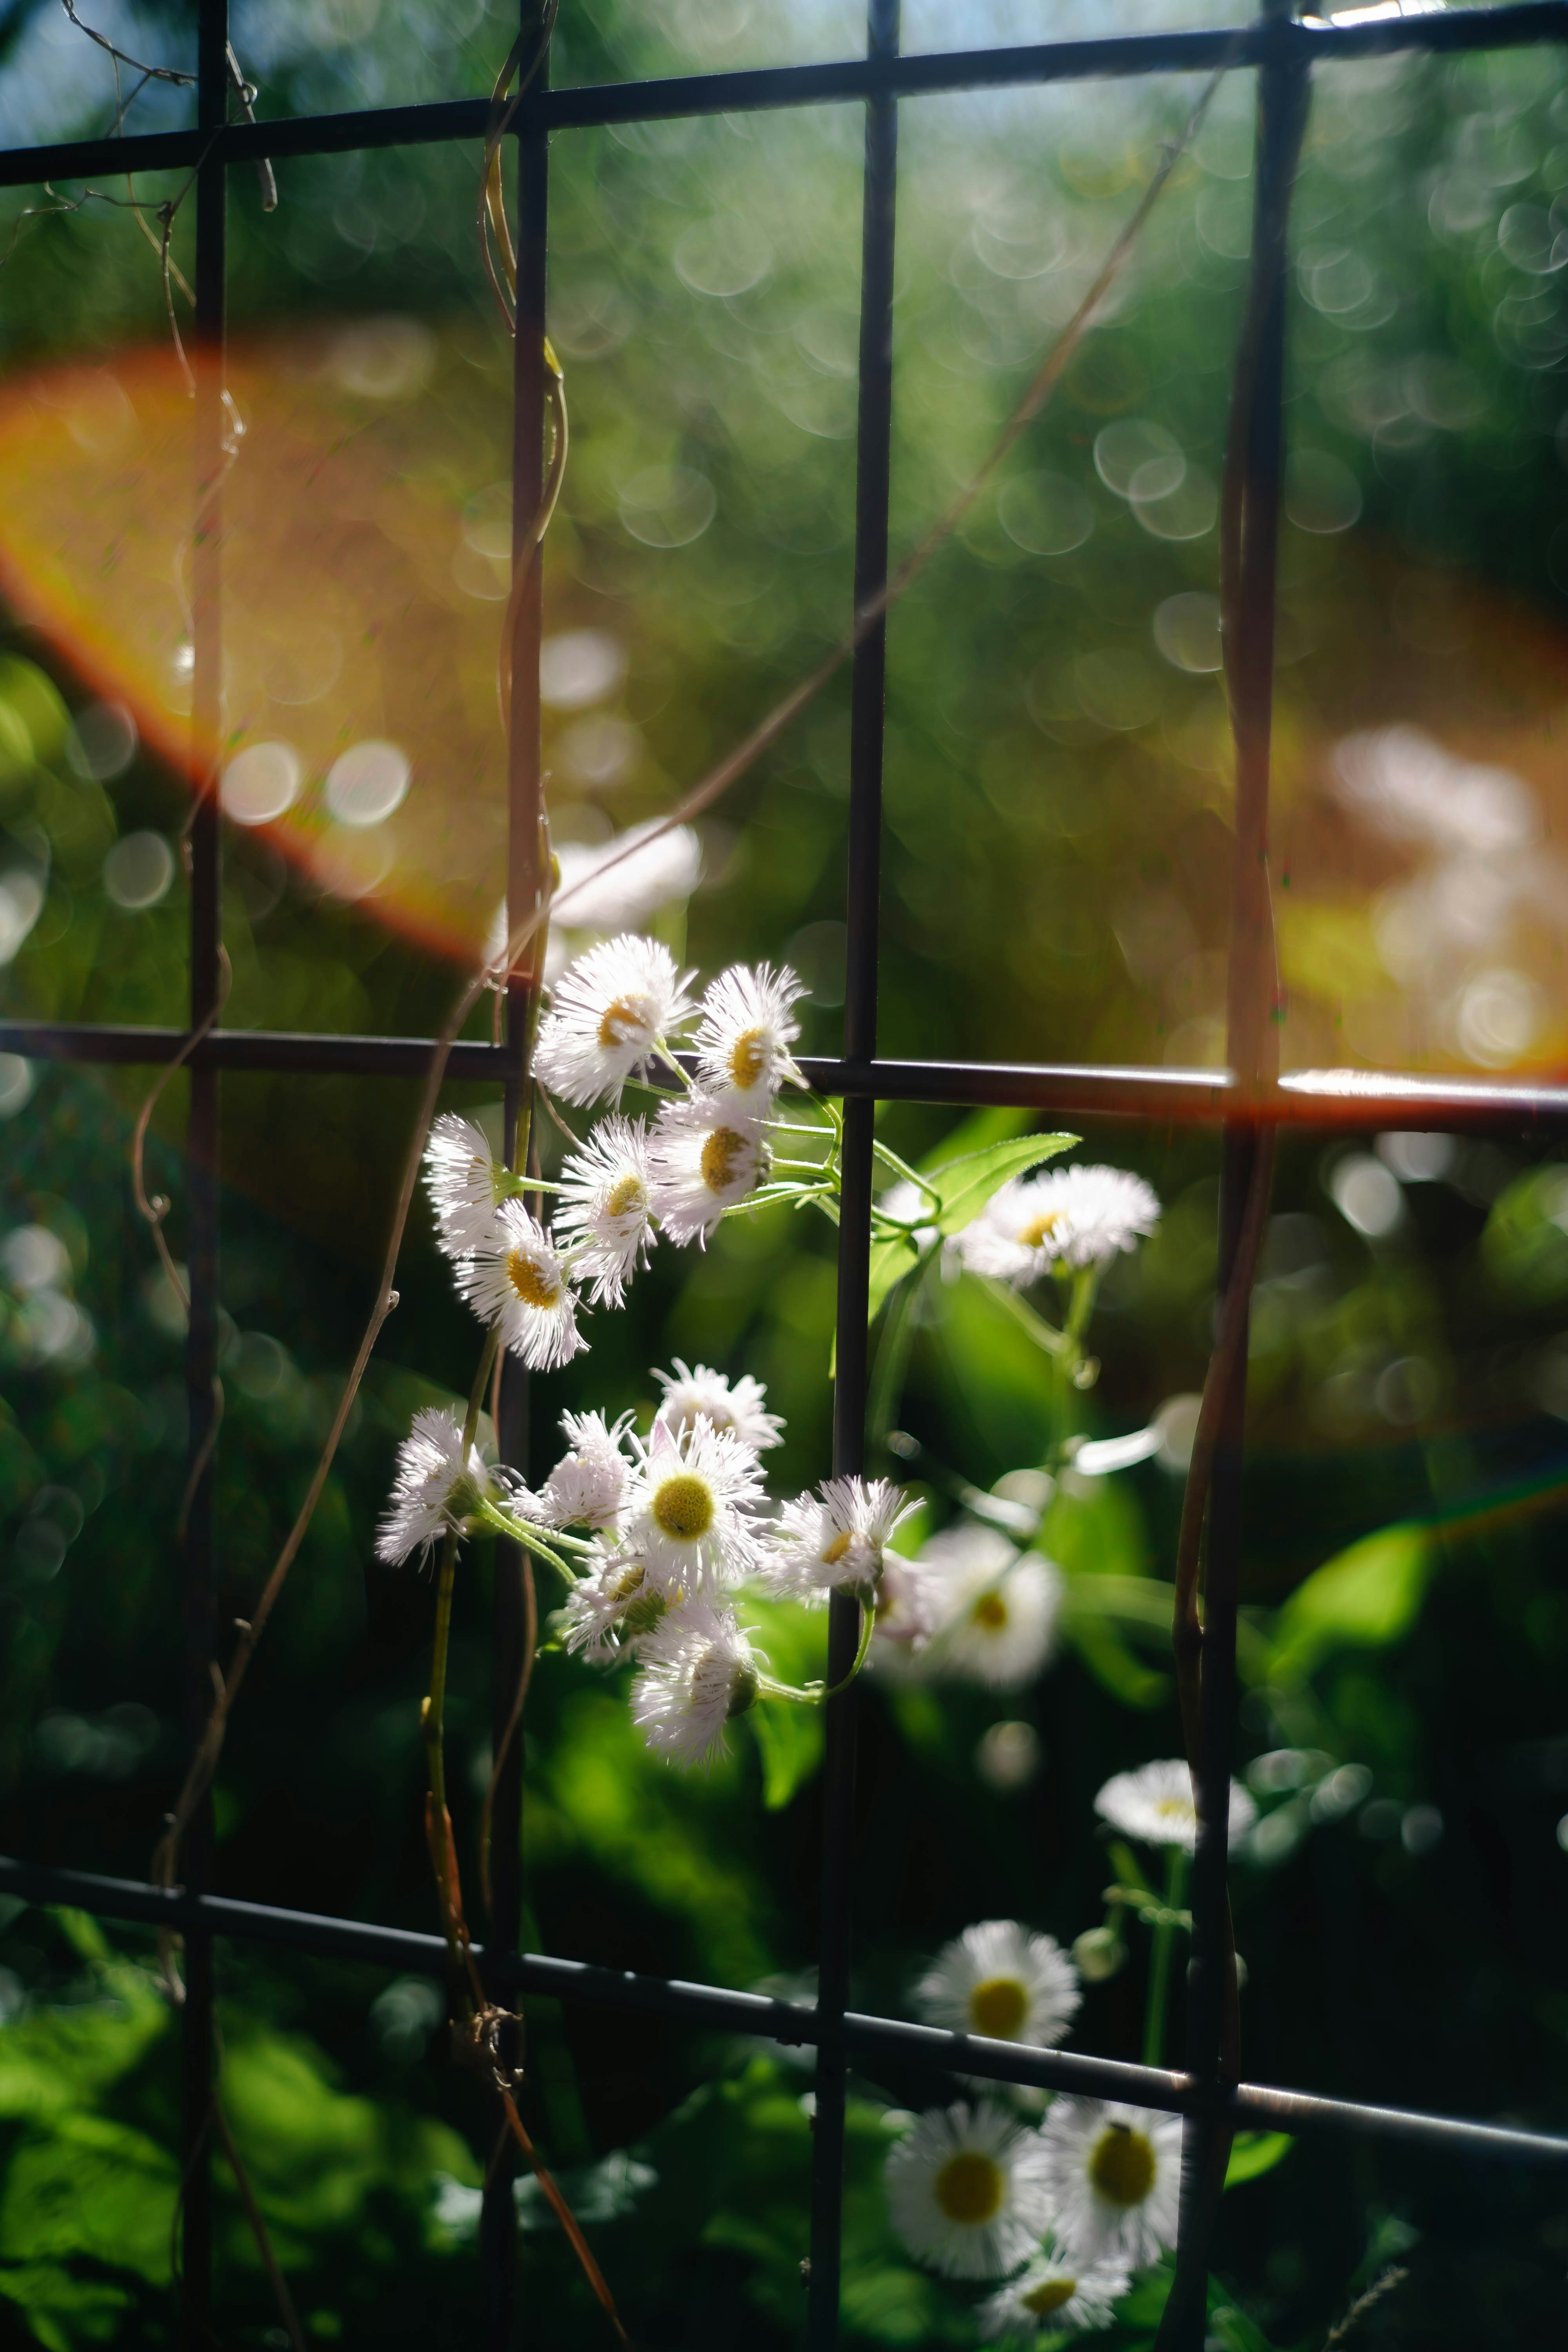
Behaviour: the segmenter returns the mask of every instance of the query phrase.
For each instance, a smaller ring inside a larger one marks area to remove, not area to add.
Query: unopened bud
[[[1126,1946],[1113,1928],[1103,1926],[1084,1931],[1075,1940],[1071,1948],[1072,1958],[1082,1977],[1089,1982],[1106,1981],[1119,1972],[1128,1958]]]

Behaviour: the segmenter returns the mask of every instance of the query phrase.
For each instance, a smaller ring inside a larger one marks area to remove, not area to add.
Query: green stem
[[[879,1139],[874,1139],[872,1148],[874,1155],[900,1178],[913,1183],[933,1205],[935,1211],[940,1212],[942,1202],[941,1194],[932,1185]]]
[[[900,1402],[912,1343],[914,1298],[936,1249],[934,1244],[921,1255],[913,1267],[900,1281],[888,1301],[871,1370],[867,1412],[867,1433],[868,1447],[883,1447]]]
[[[1149,1979],[1143,2042],[1143,2064],[1156,2068],[1163,2065],[1172,1946],[1176,1926],[1175,1915],[1182,1910],[1190,1858],[1183,1847],[1173,1845],[1167,1852],[1164,1910],[1154,1931]]]
[[[860,1612],[861,1632],[856,1655],[851,1666],[841,1681],[823,1690],[822,1696],[825,1701],[839,1695],[847,1688],[862,1670],[868,1654],[875,1627],[876,1609],[856,1595]]]
[[[781,1683],[765,1675],[758,1675],[757,1686],[759,1696],[808,1705],[819,1705],[839,1695],[848,1687],[863,1668],[875,1628],[875,1610],[861,1600],[861,1633],[855,1660],[847,1675],[838,1682],[829,1686],[816,1682],[801,1688]]]

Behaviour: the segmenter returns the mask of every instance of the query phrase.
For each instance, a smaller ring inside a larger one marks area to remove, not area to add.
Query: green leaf
[[[787,1805],[800,1786],[818,1769],[823,1752],[824,1730],[821,1708],[787,1702],[770,1701],[760,1698],[748,1712],[763,1769],[763,1802],[767,1810],[777,1811]]]
[[[1436,1561],[1436,1549],[1433,1530],[1421,1525],[1400,1522],[1365,1538],[1311,1573],[1279,1609],[1273,1626],[1274,1672],[1281,1677],[1303,1678],[1337,1648],[1381,1648],[1402,1639],[1417,1618]]]
[[[891,1239],[873,1243],[870,1253],[868,1306],[868,1322],[873,1321],[890,1293],[900,1280],[915,1272],[921,1262],[921,1253],[912,1238],[900,1235]]]
[[[1003,1183],[1070,1148],[1080,1139],[1068,1134],[1033,1135],[994,1144],[984,1150],[944,1163],[931,1172],[931,1180],[942,1199],[942,1212],[936,1222],[943,1234],[953,1234],[973,1221]]]
[[[1240,2132],[1236,2135],[1223,2186],[1226,2189],[1260,2177],[1274,2168],[1289,2153],[1295,2143],[1293,2136],[1279,2132],[1266,2133]]]

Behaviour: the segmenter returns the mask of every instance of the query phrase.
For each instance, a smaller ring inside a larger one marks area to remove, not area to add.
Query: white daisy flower
[[[800,1077],[787,1047],[799,1036],[799,1024],[791,1013],[795,1003],[806,992],[793,971],[761,965],[753,968],[737,965],[725,971],[705,992],[696,1040],[700,1085],[716,1097],[739,1104],[753,1116],[765,1116],[773,1095],[786,1079]]]
[[[885,1545],[916,1507],[891,1482],[848,1476],[824,1481],[816,1496],[807,1495],[785,1504],[759,1566],[762,1577],[775,1591],[809,1603],[825,1601],[831,1591],[843,1591],[868,1601],[875,1595],[881,1577]]]
[[[1011,1180],[997,1191],[980,1215],[956,1237],[959,1255],[969,1271],[1026,1287],[1060,1267],[1077,1270],[1104,1263],[1154,1231],[1162,1211],[1158,1197],[1142,1178],[1112,1168],[1074,1165]]]
[[[699,1600],[670,1610],[638,1644],[641,1670],[631,1692],[631,1712],[651,1749],[668,1759],[689,1767],[725,1750],[725,1723],[750,1708],[758,1689],[757,1665],[748,1641],[731,1614]]]
[[[647,1130],[645,1123],[611,1113],[597,1123],[582,1149],[563,1162],[552,1228],[559,1244],[571,1253],[574,1279],[590,1281],[594,1304],[621,1307],[626,1283],[651,1254],[655,1238],[651,1220]]]
[[[649,1587],[672,1600],[734,1581],[755,1565],[758,1545],[752,1513],[762,1491],[762,1475],[753,1454],[731,1433],[719,1432],[700,1419],[680,1437],[660,1423],[654,1426],[626,1501],[624,1551],[645,1563]]]
[[[1019,1555],[999,1530],[971,1523],[942,1531],[922,1549],[921,1564],[933,1577],[942,1619],[930,1661],[940,1671],[999,1688],[1018,1688],[1036,1679],[1051,1655],[1066,1582],[1058,1567],[1035,1552]]]
[[[1052,2217],[1047,2168],[1038,2137],[994,2102],[983,2100],[972,2107],[962,2104],[926,2111],[889,2154],[884,2180],[893,2224],[915,2257],[952,2277],[1002,2277],[1034,2252]]]
[[[1192,1777],[1184,1759],[1152,1761],[1138,1769],[1115,1774],[1100,1790],[1095,1801],[1096,1811],[1121,1834],[1149,1844],[1182,1847],[1190,1853],[1195,1851],[1197,1821]],[[1234,1846],[1251,1826],[1258,1811],[1249,1792],[1238,1782],[1232,1780],[1228,1821],[1229,1843]]]
[[[738,1105],[696,1094],[662,1106],[649,1147],[654,1213],[666,1236],[679,1246],[700,1238],[704,1244],[727,1208],[745,1200],[767,1175],[772,1155],[760,1123]]]
[[[566,1649],[607,1663],[625,1646],[634,1648],[656,1629],[666,1614],[668,1605],[663,1597],[648,1589],[645,1564],[634,1556],[616,1553],[574,1585],[557,1619]]]
[[[782,1441],[784,1424],[782,1417],[765,1412],[765,1387],[749,1374],[733,1381],[700,1364],[691,1370],[679,1359],[673,1359],[674,1373],[653,1372],[665,1392],[655,1420],[679,1436],[703,1417],[717,1430],[729,1432],[753,1453],[771,1449]]]
[[[617,1099],[625,1080],[646,1061],[657,1044],[689,1017],[692,1007],[683,990],[691,974],[681,975],[668,950],[658,942],[628,932],[590,950],[569,967],[554,988],[550,1011],[541,1023],[534,1055],[534,1071],[547,1089],[576,1104],[587,1104],[605,1095]]]
[[[942,1612],[939,1580],[922,1565],[891,1550],[884,1551],[881,1575],[875,1600],[875,1627],[870,1662],[887,1664],[891,1657],[914,1658],[923,1650],[941,1622]]]
[[[439,1246],[447,1255],[459,1256],[483,1244],[491,1235],[497,1206],[520,1190],[516,1177],[493,1157],[488,1139],[477,1125],[455,1114],[446,1112],[434,1122],[424,1152],[425,1178],[436,1219]]]
[[[565,1265],[547,1235],[520,1200],[510,1200],[498,1208],[490,1238],[457,1264],[456,1278],[459,1290],[483,1321],[500,1326],[503,1344],[533,1370],[553,1370],[569,1360],[587,1345],[576,1332],[576,1301]]]
[[[1051,2048],[1064,2038],[1081,2002],[1077,1969],[1054,1938],[1047,1935],[1034,1934],[1012,1920],[990,1920],[971,1927],[945,1947],[916,1989],[915,2000],[924,2021],[953,2032]]]
[[[403,1564],[415,1551],[426,1556],[449,1529],[463,1533],[481,1500],[501,1500],[500,1491],[473,1446],[465,1464],[462,1439],[463,1415],[458,1408],[423,1408],[415,1414],[410,1433],[399,1447],[390,1499],[379,1527],[375,1545],[377,1558],[390,1565]]]
[[[1121,2262],[1137,2269],[1152,2263],[1175,2242],[1179,2205],[1182,2124],[1179,2116],[1065,2095],[1053,2102],[1039,2133],[1054,2234],[1061,2253],[1081,2263]]]
[[[1011,2335],[1026,2337],[1049,2332],[1085,2332],[1105,2328],[1113,2319],[1115,2305],[1131,2291],[1131,2280],[1128,2265],[1115,2259],[1086,2264],[1076,2263],[1052,2250],[1039,2255],[1017,2279],[1005,2285],[979,2307],[978,2317],[983,2336],[991,2340]]]
[[[611,1426],[602,1412],[577,1414],[567,1412],[560,1423],[569,1447],[531,1501],[541,1525],[562,1528],[584,1525],[598,1531],[616,1528],[633,1466],[621,1443],[631,1420],[629,1412]]]

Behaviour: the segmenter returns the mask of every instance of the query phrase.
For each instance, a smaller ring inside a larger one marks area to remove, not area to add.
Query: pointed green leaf
[[[1224,2182],[1226,2190],[1259,2177],[1275,2168],[1295,2145],[1293,2136],[1280,2132],[1266,2133],[1240,2132],[1236,2135]]]
[[[772,1702],[761,1699],[748,1711],[763,1770],[763,1802],[767,1811],[782,1810],[819,1765],[823,1750],[824,1727],[820,1709],[787,1702]]]
[[[1005,1141],[951,1161],[931,1171],[931,1181],[942,1197],[942,1213],[937,1222],[943,1234],[953,1234],[973,1221],[1003,1183],[1071,1148],[1080,1139],[1068,1134],[1034,1135]]]
[[[1323,1658],[1341,1647],[1380,1648],[1402,1639],[1418,1615],[1436,1561],[1436,1549],[1432,1529],[1405,1522],[1380,1530],[1356,1543],[1310,1575],[1279,1609],[1274,1624],[1275,1672],[1294,1678],[1310,1675]]]

